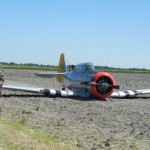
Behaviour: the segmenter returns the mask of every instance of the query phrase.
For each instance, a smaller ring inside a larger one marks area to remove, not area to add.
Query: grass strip
[[[57,149],[66,150],[77,150],[78,148],[71,145],[61,140],[54,136],[50,136],[41,132],[35,127],[31,127],[21,122],[18,122],[7,119],[3,117],[0,117],[0,149],[9,150],[34,150],[32,149],[41,150],[59,150]]]

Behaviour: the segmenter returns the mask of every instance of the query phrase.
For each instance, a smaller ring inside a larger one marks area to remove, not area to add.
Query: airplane
[[[46,78],[51,78],[55,77],[58,82],[62,84],[62,88],[61,90],[49,89],[41,88],[27,87],[17,86],[7,85],[3,84],[2,89],[13,90],[23,91],[42,94],[46,95],[50,97],[52,96],[65,97],[85,97],[83,98],[92,97],[102,100],[107,98],[110,97],[119,98],[134,97],[138,95],[146,94],[150,94],[150,89],[130,90],[117,90],[119,89],[119,85],[115,84],[115,81],[112,75],[106,72],[103,72],[96,70],[93,64],[89,62],[87,63],[82,63],[75,65],[77,66],[72,66],[72,71],[67,71],[67,67],[65,61],[64,55],[63,52],[60,56],[60,58],[58,68],[58,72],[54,73],[43,72],[41,73],[35,73],[36,76]]]

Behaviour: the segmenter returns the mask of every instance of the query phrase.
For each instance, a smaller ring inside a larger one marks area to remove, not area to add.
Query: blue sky
[[[57,65],[60,53],[65,52],[67,62],[71,64],[76,64],[82,62],[92,62],[96,65],[127,68],[145,68],[150,69],[150,0],[0,0],[0,49],[1,57],[0,62],[31,63],[44,64]]]

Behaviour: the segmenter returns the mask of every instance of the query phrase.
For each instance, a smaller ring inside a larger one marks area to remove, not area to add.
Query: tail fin
[[[66,69],[65,58],[64,60],[64,55],[63,52],[60,56],[59,64],[58,69],[58,73],[63,73],[67,71]],[[63,78],[64,77],[60,75],[59,74],[56,78],[58,82],[62,82]]]

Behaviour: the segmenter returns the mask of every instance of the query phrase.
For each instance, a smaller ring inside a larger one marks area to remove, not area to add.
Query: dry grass
[[[66,150],[77,150],[77,148],[65,143],[58,139],[58,138],[46,135],[37,130],[36,128],[30,127],[19,122],[12,121],[1,117],[0,120],[0,149],[9,150],[59,150],[57,149]]]

